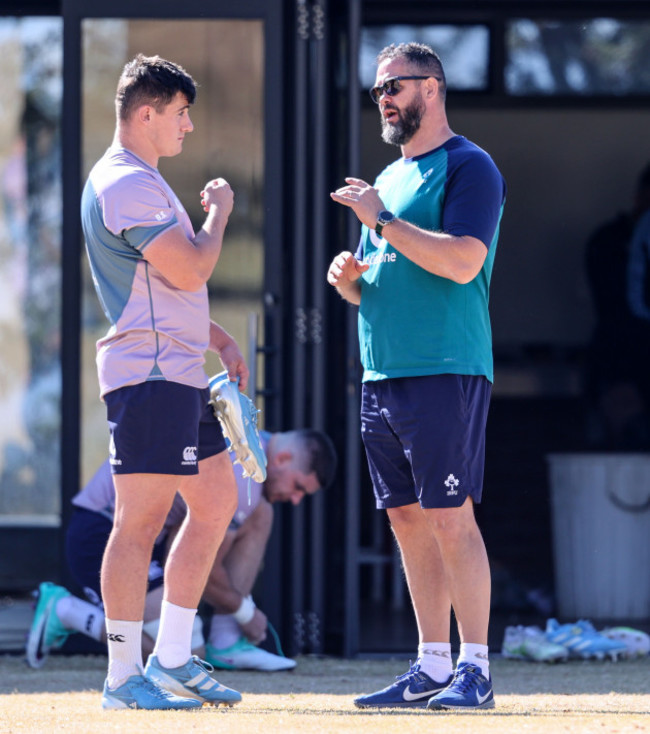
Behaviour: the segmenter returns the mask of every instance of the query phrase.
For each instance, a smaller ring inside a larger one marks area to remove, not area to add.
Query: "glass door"
[[[187,138],[181,156],[160,159],[160,170],[180,199],[198,231],[204,219],[199,192],[208,179],[226,177],[235,192],[235,205],[228,226],[220,259],[209,282],[212,317],[236,338],[248,360],[257,362],[257,355],[247,353],[249,322],[262,325],[262,295],[264,272],[264,64],[264,22],[258,19],[168,20],[90,19],[82,21],[82,128],[83,132],[82,179],[110,144],[115,126],[114,98],[117,81],[124,64],[138,52],[165,57],[182,65],[198,82],[198,97],[190,113],[195,129]],[[81,388],[82,439],[81,444],[81,482],[87,481],[108,453],[108,434],[103,403],[99,402],[95,361],[95,341],[107,331],[107,323],[96,298],[88,269],[84,260],[81,345],[82,359]],[[223,369],[216,355],[209,354],[206,368],[211,375]],[[264,373],[261,355],[258,372]]]

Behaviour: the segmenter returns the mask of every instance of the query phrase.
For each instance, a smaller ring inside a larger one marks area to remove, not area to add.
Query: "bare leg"
[[[148,570],[155,540],[161,530],[179,483],[179,477],[153,474],[132,474],[128,475],[114,475],[116,502],[114,524],[103,558],[101,574],[102,595],[107,618],[116,620],[133,621],[142,621],[146,591]]]
[[[418,504],[387,509],[391,525],[401,551],[403,565],[418,627],[419,641],[432,641],[443,642],[450,640],[450,617],[451,603],[447,590],[446,578],[439,547],[423,512]]]
[[[487,645],[491,591],[491,579],[488,558],[483,539],[475,519],[473,502],[469,497],[461,508],[423,510],[440,548],[445,570],[447,587],[455,614],[461,642],[466,642]]]
[[[416,504],[387,510],[400,547],[421,641],[447,641],[449,637],[449,619],[450,603],[454,610],[458,625],[461,642],[487,644],[490,602],[490,570],[484,543],[474,517],[473,503],[469,498],[461,508],[437,509],[422,509]]]
[[[165,600],[183,608],[196,608],[201,598],[218,549],[236,509],[237,493],[234,475],[228,453],[225,451],[200,462],[200,474],[185,478],[180,491],[188,507],[187,515],[172,545],[165,567]]]

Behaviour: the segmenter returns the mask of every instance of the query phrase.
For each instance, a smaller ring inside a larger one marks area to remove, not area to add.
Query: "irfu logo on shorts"
[[[453,474],[450,474],[443,484],[448,487],[447,496],[454,496],[459,494],[457,488],[460,482]]]

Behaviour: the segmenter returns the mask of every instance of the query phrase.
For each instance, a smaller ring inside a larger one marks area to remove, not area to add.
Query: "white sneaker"
[[[257,670],[270,672],[293,669],[296,665],[296,661],[289,658],[271,653],[252,644],[245,637],[241,637],[235,644],[228,648],[218,649],[209,644],[206,645],[206,659],[213,667],[223,669],[240,669]]]
[[[552,663],[566,661],[569,656],[569,652],[564,646],[550,642],[546,638],[544,633],[538,626],[510,626],[506,627],[502,649],[502,657],[512,659],[529,660]]]

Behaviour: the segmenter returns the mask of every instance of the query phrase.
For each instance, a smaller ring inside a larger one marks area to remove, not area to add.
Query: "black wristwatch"
[[[382,238],[382,231],[384,226],[392,222],[396,219],[395,215],[391,212],[386,210],[379,211],[377,222],[375,227],[375,231],[378,236]]]

